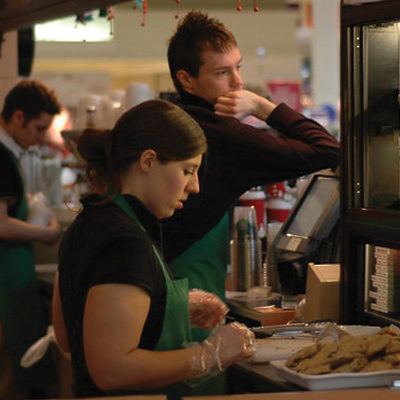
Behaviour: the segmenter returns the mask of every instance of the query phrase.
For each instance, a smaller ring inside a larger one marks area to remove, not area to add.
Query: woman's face
[[[187,200],[189,194],[199,192],[198,170],[203,156],[201,155],[182,161],[172,161],[165,163],[160,163],[157,159],[149,173],[150,183],[148,193],[144,202],[148,209],[159,219],[166,218],[172,216],[176,209],[180,209],[184,207],[183,203]]]

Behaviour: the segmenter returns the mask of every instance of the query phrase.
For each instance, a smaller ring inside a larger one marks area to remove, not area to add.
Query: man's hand
[[[215,107],[215,114],[234,117],[241,120],[250,115],[252,115],[260,119],[265,121],[276,106],[276,105],[265,98],[247,90],[240,90],[226,93],[225,95],[218,97]]]

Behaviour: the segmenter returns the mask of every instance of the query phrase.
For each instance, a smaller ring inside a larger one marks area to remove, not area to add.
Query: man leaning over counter
[[[163,224],[163,246],[165,255],[176,276],[188,276],[190,288],[200,288],[215,293],[224,300],[227,260],[228,236],[228,220],[227,211],[241,194],[252,187],[286,180],[324,169],[337,167],[340,152],[338,141],[316,122],[295,111],[283,103],[277,105],[263,97],[244,89],[241,71],[242,57],[234,36],[220,21],[201,12],[191,11],[179,23],[169,42],[168,59],[171,76],[178,94],[178,104],[198,122],[204,131],[208,141],[208,155],[199,172],[200,195],[190,196],[184,209],[180,210]],[[278,133],[272,133],[240,122],[250,115],[261,119]]]

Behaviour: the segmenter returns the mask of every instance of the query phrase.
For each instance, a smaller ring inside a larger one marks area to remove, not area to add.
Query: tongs
[[[315,322],[298,323],[279,325],[275,325],[260,327],[254,327],[249,329],[254,333],[256,338],[263,338],[275,336],[293,336],[305,334],[313,336],[318,336],[324,328],[325,328],[329,325],[336,325],[336,323],[328,321],[322,322],[323,321]]]

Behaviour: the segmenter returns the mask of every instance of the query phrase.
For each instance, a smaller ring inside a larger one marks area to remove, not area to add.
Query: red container
[[[245,192],[239,199],[240,206],[254,206],[256,211],[258,230],[262,228],[265,233],[267,220],[266,217],[266,203],[265,199],[266,199],[265,193],[261,190],[257,191],[250,190]]]
[[[276,221],[281,222],[285,222],[290,213],[291,209],[290,203],[284,200],[272,198],[272,199],[267,200],[267,214],[268,222]]]
[[[286,192],[285,186],[284,182],[279,182],[271,184],[270,184],[266,186],[267,193],[267,197],[270,198],[283,198]]]

